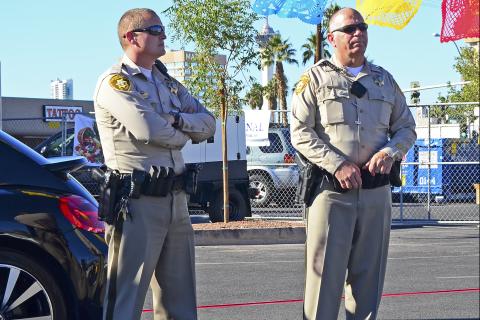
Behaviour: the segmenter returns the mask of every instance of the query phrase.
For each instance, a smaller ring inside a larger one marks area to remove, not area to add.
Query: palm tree
[[[307,38],[307,42],[300,47],[304,50],[302,54],[302,64],[305,65],[311,59],[315,57],[316,43],[316,35],[315,33],[311,33],[309,37]],[[328,43],[325,41],[323,41],[323,51],[322,49],[323,57],[321,58],[330,58],[331,54],[328,50]]]
[[[265,87],[263,87],[263,93],[268,102],[268,109],[274,111],[272,110],[277,110],[277,82],[276,78],[274,78],[269,81]]]
[[[314,57],[315,63],[319,60],[323,58],[327,58],[331,57],[331,53],[327,50],[328,44],[325,40],[328,33],[328,27],[330,19],[335,12],[342,8],[335,3],[332,3],[329,7],[325,9],[322,20],[321,24],[317,24],[317,30],[316,34],[311,34],[307,40],[307,42],[301,47],[306,50],[303,53],[303,64],[305,65],[307,61]],[[317,46],[317,36],[320,36],[321,46]]]
[[[248,104],[253,110],[256,109],[261,109],[263,102],[263,92],[264,90],[262,86],[258,83],[253,83],[251,88],[249,92],[245,95],[245,98]]]
[[[296,51],[288,41],[289,40],[282,40],[280,35],[276,35],[271,38],[266,47],[261,54],[261,60],[263,65],[268,67],[275,64],[275,74],[277,94],[280,101],[280,109],[282,112],[281,118],[284,125],[288,125],[287,114],[286,115],[287,107],[286,97],[287,95],[287,80],[284,71],[283,63],[296,64],[298,65],[298,61],[294,58]]]

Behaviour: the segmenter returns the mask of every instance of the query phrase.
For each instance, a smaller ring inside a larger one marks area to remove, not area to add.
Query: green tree
[[[276,78],[272,78],[263,89],[263,93],[268,102],[268,109],[272,111],[277,110],[278,106],[277,105],[277,98],[278,94],[277,87],[278,87]],[[272,118],[273,120],[273,115]]]
[[[312,33],[311,33],[309,37],[307,38],[307,42],[303,44],[301,48],[303,49],[302,56],[302,65],[306,65],[308,61],[315,57],[316,43],[316,34]],[[323,57],[321,58],[330,58],[331,54],[328,50],[328,42],[324,41],[323,40],[322,45],[323,48],[322,53]]]
[[[247,103],[251,108],[252,109],[261,109],[263,102],[263,94],[264,88],[258,83],[253,83],[252,86],[245,96],[245,99]]]
[[[456,105],[455,102],[478,102],[480,99],[479,76],[479,53],[474,48],[468,47],[463,47],[459,57],[456,57],[456,62],[454,65],[455,70],[459,73],[464,81],[471,81],[460,89],[457,89],[452,86],[446,96],[439,95],[437,102],[448,103],[453,103],[448,106],[435,106],[431,108],[430,116],[440,119],[441,122],[455,122],[461,124],[461,131],[465,133],[468,123],[474,119],[474,109],[476,105]]]
[[[261,54],[261,60],[263,64],[268,67],[275,64],[275,76],[277,88],[277,96],[280,100],[281,120],[284,125],[288,124],[286,110],[287,112],[287,102],[286,100],[288,87],[283,65],[283,63],[294,64],[298,65],[298,61],[294,58],[296,51],[288,41],[288,39],[282,40],[280,35],[274,35],[269,41],[265,49]]]
[[[180,41],[184,44],[194,43],[196,53],[192,60],[191,70],[192,76],[186,84],[193,93],[201,96],[203,102],[208,108],[221,116],[222,122],[222,145],[224,221],[229,222],[229,188],[227,158],[227,127],[226,123],[229,110],[240,110],[241,100],[238,96],[244,87],[244,83],[236,79],[237,75],[250,65],[255,63],[258,59],[255,38],[257,33],[253,26],[258,16],[250,10],[250,1],[246,0],[173,0],[172,6],[165,11],[169,17],[171,22],[169,26],[173,31],[173,39]],[[218,62],[216,57],[219,53],[226,55],[225,66]]]
[[[195,44],[195,54],[192,59],[190,67],[191,76],[184,83],[194,95],[200,96],[204,104],[218,116],[221,112],[221,100],[225,99],[227,113],[241,111],[241,100],[238,96],[244,88],[244,82],[237,80],[237,76],[247,67],[256,63],[258,55],[255,39],[257,33],[253,26],[254,22],[258,20],[258,16],[250,10],[244,8],[250,8],[250,2],[246,0],[173,0],[173,5],[165,11],[171,21],[169,26],[173,31],[173,39],[179,41],[184,45]],[[215,56],[223,53],[226,57],[226,62],[224,66]]]

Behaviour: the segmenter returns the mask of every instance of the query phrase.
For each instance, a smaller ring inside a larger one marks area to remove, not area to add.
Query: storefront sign
[[[62,121],[58,118],[65,118],[67,122],[74,122],[75,114],[83,112],[83,106],[58,106],[44,105],[44,114],[45,120],[43,120],[47,122],[54,121]]]

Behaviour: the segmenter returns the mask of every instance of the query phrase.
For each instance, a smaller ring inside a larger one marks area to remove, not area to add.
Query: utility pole
[[[315,52],[314,63],[316,63],[320,60],[321,60],[323,55],[322,53],[323,35],[322,30],[322,26],[320,22],[318,25],[317,23],[316,34],[316,48]]]

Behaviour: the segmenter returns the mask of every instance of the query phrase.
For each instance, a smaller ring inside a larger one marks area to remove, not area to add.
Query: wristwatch
[[[173,110],[168,113],[174,117],[174,121],[172,125],[173,128],[178,128],[180,120],[180,112],[178,111]]]

